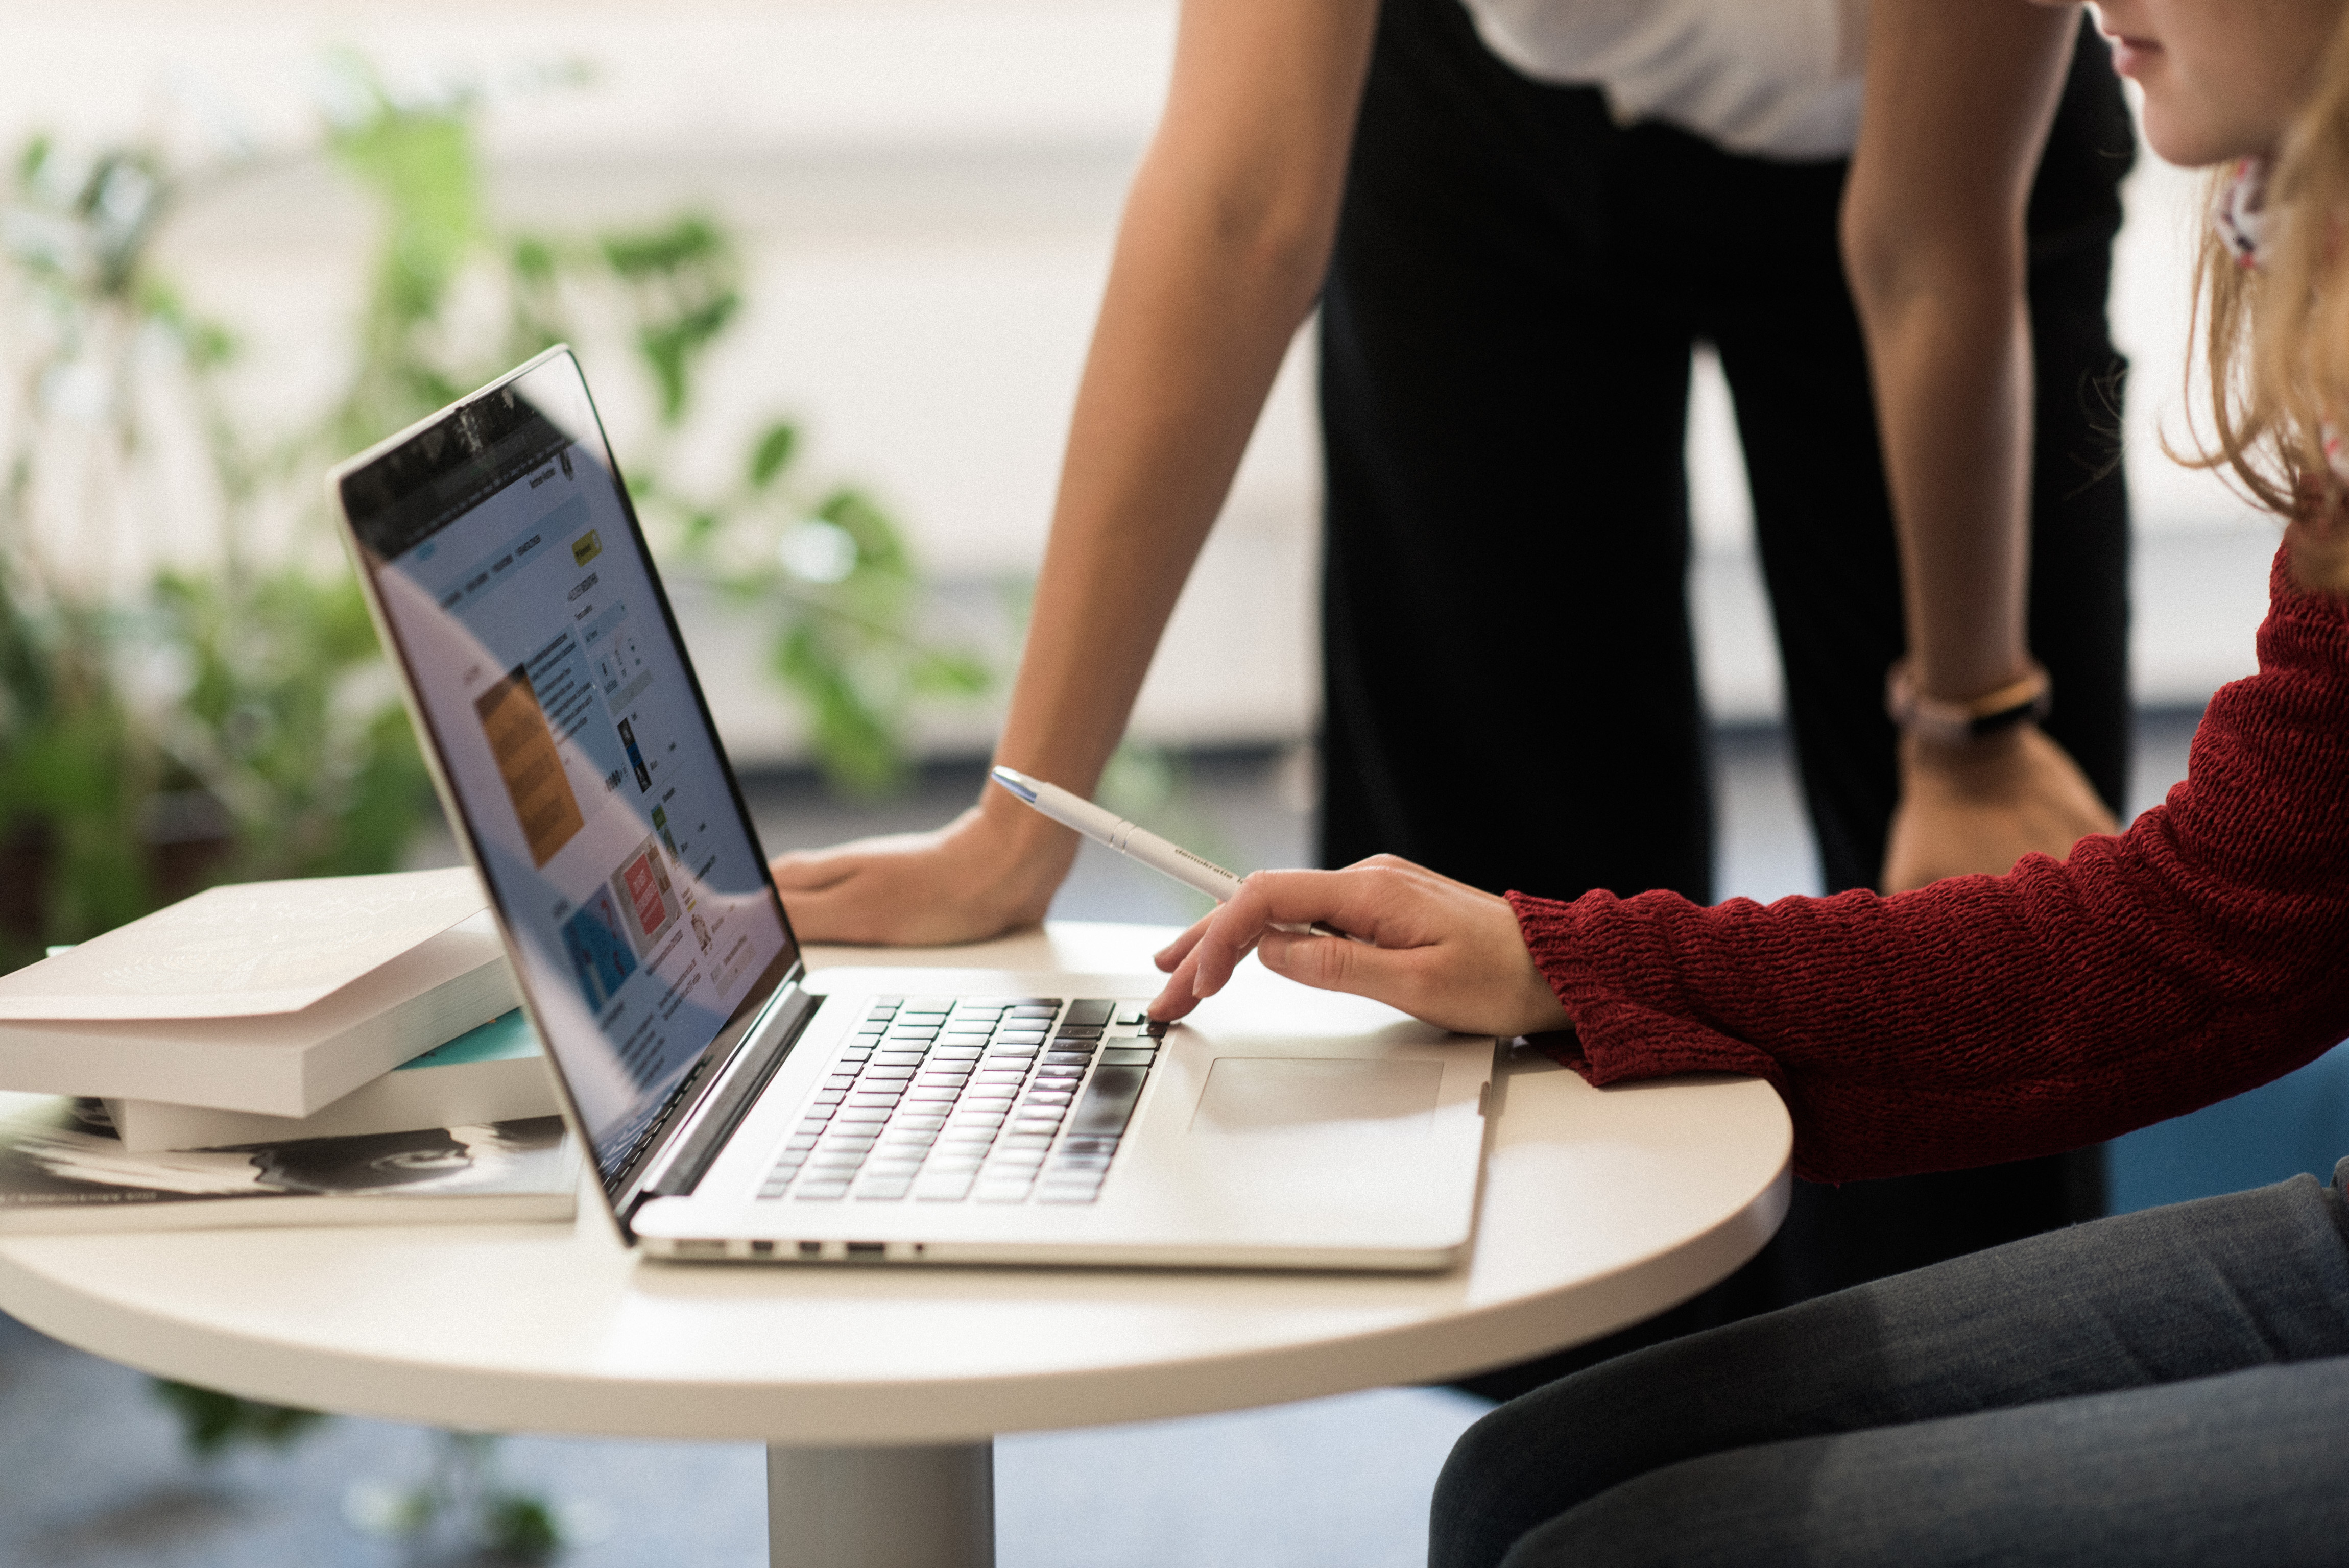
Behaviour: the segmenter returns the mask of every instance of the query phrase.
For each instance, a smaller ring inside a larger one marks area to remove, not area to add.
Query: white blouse
[[[1733,151],[1792,160],[1847,157],[1856,142],[1868,0],[1464,0],[1488,47],[1520,71],[1540,81],[1599,87],[1619,122],[1660,119],[1701,135]]]

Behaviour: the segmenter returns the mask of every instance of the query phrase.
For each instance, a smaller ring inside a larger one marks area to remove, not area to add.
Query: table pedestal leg
[[[768,1449],[768,1500],[771,1568],[994,1568],[992,1443],[883,1448],[810,1448],[771,1445]]]

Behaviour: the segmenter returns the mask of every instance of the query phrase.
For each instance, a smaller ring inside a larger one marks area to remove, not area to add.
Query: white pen
[[[1242,878],[1061,788],[1000,766],[991,769],[992,779],[1040,813],[1223,903],[1240,889]],[[1348,938],[1348,934],[1318,921],[1309,925],[1274,920],[1271,928],[1289,934]]]

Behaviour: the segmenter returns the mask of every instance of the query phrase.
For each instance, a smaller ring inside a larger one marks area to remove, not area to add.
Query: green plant
[[[254,1401],[180,1382],[154,1379],[149,1384],[155,1396],[180,1417],[184,1444],[199,1460],[214,1460],[241,1441],[283,1449],[326,1418],[317,1412]]]
[[[770,667],[808,712],[814,753],[834,787],[865,794],[895,787],[904,777],[903,724],[916,702],[976,696],[991,679],[987,664],[965,650],[935,645],[918,630],[923,587],[895,521],[868,491],[804,476],[798,425],[772,418],[753,431],[729,482],[713,489],[678,476],[674,450],[695,409],[701,366],[742,314],[741,264],[735,242],[714,216],[690,211],[650,225],[592,236],[502,232],[481,211],[468,96],[423,104],[398,102],[360,70],[355,100],[366,107],[333,134],[336,157],[377,196],[388,234],[366,319],[367,366],[335,418],[347,449],[418,418],[502,368],[558,342],[592,339],[594,322],[612,323],[652,394],[655,424],[621,459],[656,552],[716,583],[730,600],[766,614],[771,624]],[[487,357],[452,351],[444,319],[450,294],[469,267],[502,299],[503,339]]]
[[[494,1435],[444,1430],[432,1435],[429,1469],[422,1480],[409,1487],[366,1481],[354,1486],[346,1499],[345,1514],[354,1525],[368,1533],[408,1543],[411,1550],[430,1545],[435,1538],[470,1551],[474,1562],[534,1565],[554,1560],[569,1543],[564,1512],[537,1494],[512,1488],[500,1475]]]
[[[623,460],[657,551],[771,621],[771,669],[807,711],[815,754],[836,787],[875,791],[903,777],[903,726],[915,703],[983,690],[985,663],[921,634],[922,585],[894,520],[866,491],[807,476],[797,426],[771,419],[755,429],[730,480],[713,488],[684,479],[671,456],[697,411],[701,366],[742,314],[741,263],[722,224],[696,212],[602,236],[504,232],[484,211],[471,94],[423,102],[397,100],[362,65],[348,63],[345,112],[324,132],[322,150],[370,197],[379,222],[347,384],[318,417],[288,432],[255,433],[228,389],[240,343],[157,270],[154,242],[174,211],[246,171],[240,163],[185,171],[137,146],[77,160],[38,139],[21,156],[0,230],[15,311],[0,341],[18,389],[0,436],[0,882],[39,891],[0,912],[0,970],[102,931],[212,881],[390,870],[431,808],[428,777],[316,495],[316,473],[557,340],[623,342],[618,362],[647,386],[654,426]],[[191,435],[202,463],[155,483],[173,434]],[[134,498],[160,489],[199,492],[182,515],[150,516]],[[190,554],[169,538],[210,521],[215,547]],[[460,294],[495,306],[460,313]]]
[[[916,701],[976,696],[991,678],[985,662],[965,651],[932,645],[915,632],[923,587],[895,521],[869,493],[852,486],[811,483],[801,470],[801,429],[792,421],[771,420],[754,432],[730,483],[713,491],[671,480],[670,448],[693,406],[696,370],[739,310],[738,262],[724,231],[705,216],[688,215],[660,227],[604,237],[595,253],[628,297],[635,351],[657,387],[658,423],[652,439],[631,465],[631,490],[642,515],[672,557],[713,580],[738,603],[761,608],[773,618],[770,668],[801,699],[811,720],[815,751],[834,786],[863,794],[893,789],[904,778],[903,720]],[[581,272],[585,253],[541,239],[517,242],[515,273],[537,284],[532,310],[517,316],[518,329],[554,342],[560,335],[551,285],[569,268]],[[515,348],[543,346],[523,335]]]
[[[77,162],[38,139],[20,157],[5,235],[18,310],[8,344],[21,390],[5,436],[5,486],[0,486],[0,848],[12,884],[26,891],[0,935],[0,967],[14,967],[50,944],[80,941],[213,880],[390,869],[429,806],[429,781],[384,675],[357,586],[318,549],[261,550],[264,514],[284,497],[315,438],[260,445],[234,420],[220,377],[236,352],[231,334],[191,310],[153,265],[152,243],[169,211],[191,185],[149,151],[113,150]],[[207,557],[174,556],[174,535],[202,527],[210,510],[218,544]],[[157,515],[151,494],[185,486],[203,492],[186,515]],[[192,435],[201,463],[171,470],[159,454],[173,434]]]

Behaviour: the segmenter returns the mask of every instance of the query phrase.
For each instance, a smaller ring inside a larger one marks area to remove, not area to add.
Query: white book
[[[229,1150],[135,1155],[121,1148],[97,1102],[67,1097],[0,1095],[0,1233],[110,1231],[563,1220],[574,1217],[581,1167],[575,1142],[557,1117],[348,1138],[306,1140]]]
[[[308,1116],[409,1059],[518,1006],[519,997],[493,922],[471,869],[259,883],[214,889],[0,979],[0,1089],[148,1100],[289,1117]]]
[[[144,1100],[109,1099],[103,1101],[126,1151],[140,1153],[482,1124],[561,1114],[559,1101],[538,1035],[518,1007],[388,1071],[306,1118],[282,1117]]]

